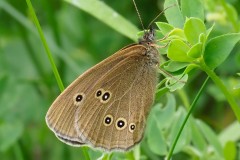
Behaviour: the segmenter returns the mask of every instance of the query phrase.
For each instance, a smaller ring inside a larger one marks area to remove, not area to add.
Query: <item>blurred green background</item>
[[[84,153],[78,148],[71,147],[59,141],[47,127],[45,121],[45,115],[50,105],[60,92],[41,41],[35,27],[32,22],[32,19],[25,1],[21,0],[0,0],[0,159],[8,160],[15,159],[82,159]],[[41,25],[57,66],[65,87],[86,70],[92,66],[115,52],[121,48],[133,42],[133,38],[130,39],[104,23],[105,20],[99,20],[78,8],[66,2],[57,0],[33,0],[32,2],[36,13]],[[236,119],[223,94],[210,82],[198,103],[194,115],[206,123],[217,133],[222,131]],[[213,35],[220,35],[224,33],[235,32],[239,32],[231,24],[227,17],[220,16],[225,11],[221,9],[223,3],[219,0],[209,2],[204,0],[206,13],[206,25],[211,24],[210,22],[215,21],[216,25]],[[235,73],[240,72],[240,45],[238,44],[234,49],[233,54],[217,69],[217,73],[230,89],[239,84],[240,77]],[[104,0],[102,2],[120,14],[131,24],[140,30],[142,30],[135,8],[131,0],[123,1]],[[137,5],[143,21],[144,26],[148,26],[150,22],[162,10],[164,1],[158,0],[150,0],[140,1],[136,0]],[[203,82],[205,75],[198,70],[189,75],[189,80],[185,88],[188,98],[191,102]],[[227,3],[235,8],[238,16],[240,12],[240,0],[228,0]],[[240,103],[240,90],[231,90],[236,100]],[[220,15],[212,18],[210,13],[215,13]],[[164,15],[157,20],[165,21]],[[124,28],[119,21],[119,28]],[[132,37],[138,32],[131,32]]]

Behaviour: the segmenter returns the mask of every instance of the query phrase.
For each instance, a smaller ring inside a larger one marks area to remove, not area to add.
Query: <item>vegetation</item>
[[[137,40],[142,34],[135,25],[141,26],[132,1],[67,0],[63,1],[49,0],[34,1],[26,0],[27,4],[17,0],[0,0],[0,30],[1,36],[0,45],[0,156],[2,160],[45,159],[87,159],[96,159],[100,157],[104,159],[170,159],[179,160],[183,159],[216,160],[224,159],[229,160],[240,159],[240,124],[240,47],[239,43],[240,37],[240,0],[193,0],[136,1],[144,26],[148,25],[162,9],[170,6],[161,17],[157,20],[155,28],[161,55],[161,74],[157,91],[155,103],[149,116],[145,136],[142,142],[128,153],[104,153],[87,147],[75,148],[60,142],[48,128],[45,122],[45,115],[50,105],[61,91],[84,71],[121,48]],[[34,26],[39,21],[40,25]]]

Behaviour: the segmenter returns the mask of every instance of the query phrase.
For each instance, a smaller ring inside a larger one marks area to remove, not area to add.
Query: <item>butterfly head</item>
[[[146,48],[146,52],[144,52],[144,54],[146,57],[146,61],[150,67],[151,66],[155,68],[159,65],[159,56],[158,51],[156,47],[155,40],[155,31],[151,26],[150,29],[146,31],[144,31],[144,34],[142,38],[140,39],[139,40],[139,44],[144,46]]]
[[[150,26],[150,29],[146,31],[144,31],[144,34],[142,38],[140,39],[139,40],[139,44],[150,44],[154,43],[155,39],[155,31],[152,26],[151,28]]]

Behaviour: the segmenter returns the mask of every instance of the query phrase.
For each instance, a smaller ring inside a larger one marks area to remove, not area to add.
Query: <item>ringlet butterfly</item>
[[[78,146],[87,145],[107,151],[119,150],[117,151],[127,151],[141,141],[144,133],[147,117],[154,100],[155,92],[157,81],[157,72],[159,64],[159,53],[155,46],[154,35],[154,31],[151,27],[149,30],[145,30],[144,36],[140,39],[138,43],[126,46],[96,65],[91,68],[81,75],[74,81],[58,96],[49,109],[46,115],[46,122],[48,126],[55,134],[58,139],[67,144],[74,146]]]

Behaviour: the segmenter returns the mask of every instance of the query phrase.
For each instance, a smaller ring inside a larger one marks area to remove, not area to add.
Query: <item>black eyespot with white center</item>
[[[130,128],[132,130],[136,129],[135,128],[135,125],[131,125]]]
[[[105,101],[107,101],[110,97],[110,93],[109,92],[105,92],[102,96],[102,100]]]
[[[112,120],[110,117],[106,117],[105,120],[105,124],[111,124]]]
[[[102,88],[98,89],[95,93],[95,98],[99,99],[101,103],[106,103],[110,100],[111,96],[111,92],[110,91],[106,91]]]
[[[112,124],[113,120],[113,119],[112,115],[106,115],[104,118],[103,122],[105,126],[110,126]]]
[[[116,121],[116,124],[115,125],[118,130],[122,130],[127,126],[127,122],[126,119],[122,118],[118,118]]]
[[[97,98],[98,97],[102,95],[102,90],[98,90],[96,93]]]
[[[79,106],[81,104],[82,104],[83,101],[85,97],[85,94],[81,93],[76,93],[73,97],[74,105]]]
[[[81,102],[83,98],[84,97],[80,94],[77,95],[75,100],[77,101],[75,102]]]
[[[129,126],[129,130],[132,134],[133,132],[134,131],[136,127],[135,123],[130,123]]]
[[[117,123],[117,125],[120,129],[121,128],[125,126],[125,122],[121,120],[120,119]]]

